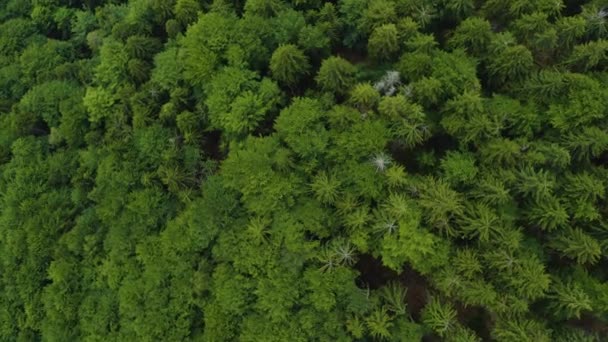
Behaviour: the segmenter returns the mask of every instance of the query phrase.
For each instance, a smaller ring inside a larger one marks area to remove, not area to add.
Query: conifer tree
[[[308,58],[294,45],[289,44],[287,45],[282,45],[274,51],[270,60],[270,69],[273,76],[276,80],[291,86],[295,85],[301,77],[307,74],[310,67],[309,65]]]
[[[387,24],[382,26],[375,28],[370,37],[368,43],[368,51],[373,58],[380,60],[390,60],[392,56],[399,51],[399,46],[398,42],[399,38],[397,29],[394,24]]]
[[[338,94],[343,94],[347,92],[354,83],[354,78],[355,68],[350,62],[340,57],[333,56],[328,58],[323,61],[316,78],[317,82],[323,90],[332,91]]]
[[[606,1],[512,0],[293,0],[135,0],[37,1],[4,0],[0,6],[0,341],[415,341],[434,339],[449,341],[604,341],[608,301],[605,269],[608,235],[606,196],[608,148],[608,10]]]

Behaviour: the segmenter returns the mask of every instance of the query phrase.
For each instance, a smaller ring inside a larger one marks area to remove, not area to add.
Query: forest
[[[608,341],[608,7],[606,0],[0,0],[0,341],[118,341],[303,342],[307,341],[592,342]]]

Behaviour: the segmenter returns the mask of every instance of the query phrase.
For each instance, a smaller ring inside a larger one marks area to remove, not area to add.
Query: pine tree
[[[525,46],[513,44],[513,37],[506,35],[496,40],[496,45],[491,48],[492,56],[488,63],[488,71],[491,77],[495,78],[497,82],[504,84],[504,82],[521,80],[533,71],[533,58],[532,54]]]
[[[200,5],[197,1],[193,0],[177,0],[174,7],[173,11],[175,15],[176,20],[182,25],[186,26],[192,23],[197,19],[199,11],[201,10]]]
[[[418,203],[423,208],[427,222],[442,233],[448,236],[452,236],[456,235],[456,231],[453,220],[462,214],[464,208],[459,194],[450,188],[446,182],[442,180],[429,179],[426,183],[426,187],[422,191]]]
[[[476,204],[469,206],[460,220],[459,221],[460,229],[465,236],[479,239],[480,242],[487,242],[491,241],[493,236],[501,230],[499,217],[489,206],[481,204]]]
[[[294,86],[299,80],[299,79],[307,74],[310,68],[308,59],[301,50],[300,50],[294,45],[289,44],[281,46],[274,51],[270,60],[270,69],[273,76],[276,80],[290,86]]]
[[[422,311],[422,319],[423,323],[435,332],[441,337],[448,337],[457,327],[456,312],[450,304],[443,303],[436,297],[432,297]]]
[[[316,77],[317,82],[324,91],[331,91],[340,94],[346,93],[354,83],[354,78],[355,68],[351,63],[340,57],[333,56],[328,58],[323,61],[320,69]]]
[[[537,171],[530,167],[519,170],[518,176],[519,180],[515,187],[516,189],[521,195],[532,198],[536,201],[539,202],[544,200],[551,195],[555,186],[555,180],[553,175],[546,170],[541,170]]]
[[[321,202],[327,204],[332,204],[336,203],[339,195],[339,191],[340,183],[335,177],[331,177],[326,174],[328,173],[322,172],[315,177],[311,187],[314,192],[316,198]]]
[[[559,199],[553,196],[550,196],[539,202],[533,202],[528,207],[527,216],[532,223],[545,230],[554,230],[560,227],[563,227],[567,225],[569,217],[565,207],[560,203]]]
[[[387,339],[391,337],[390,329],[393,324],[390,318],[386,312],[382,309],[375,309],[366,319],[366,324],[371,336],[378,339]]]
[[[391,60],[391,59],[399,50],[399,46],[398,41],[399,39],[397,27],[393,24],[385,24],[374,29],[368,41],[368,50],[373,59],[381,61]]]
[[[580,316],[583,311],[591,311],[592,307],[591,298],[576,283],[556,281],[552,287],[552,291],[549,297],[553,299],[549,306],[554,309],[554,313],[557,317],[572,318],[580,318]]]
[[[550,332],[543,324],[537,321],[521,318],[510,319],[508,318],[500,319],[492,332],[492,336],[498,341],[532,341],[547,342],[551,341]]]
[[[366,113],[375,109],[380,99],[380,95],[376,89],[372,85],[368,83],[359,83],[351,90],[350,95],[349,103],[360,110],[362,113]]]
[[[602,254],[602,251],[599,242],[579,228],[571,228],[562,232],[553,238],[550,243],[550,246],[570,258],[573,259],[580,264],[593,264],[599,261]]]
[[[386,308],[390,311],[397,315],[405,315],[407,311],[407,307],[406,300],[407,289],[399,284],[392,281],[381,289],[381,296],[386,304]]]

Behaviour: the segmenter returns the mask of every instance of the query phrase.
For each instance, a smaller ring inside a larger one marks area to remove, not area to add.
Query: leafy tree
[[[224,162],[224,166],[222,170],[228,188],[241,191],[246,205],[251,211],[263,214],[278,207],[282,207],[289,204],[298,188],[297,183],[297,178],[284,176],[272,169],[277,162],[276,158],[279,150],[279,143],[276,138],[257,138],[249,137],[247,141],[247,147],[236,153]],[[242,167],[249,164],[250,168]]]
[[[236,25],[236,20],[232,15],[224,16],[217,13],[210,12],[201,17],[195,24],[189,27],[181,43],[180,58],[183,62],[184,74],[185,79],[195,86],[201,86],[210,80],[213,72],[218,65],[220,56],[228,48],[229,38],[233,33]]]

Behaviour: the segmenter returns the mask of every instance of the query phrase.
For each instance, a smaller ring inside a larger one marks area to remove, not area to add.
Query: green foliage
[[[315,196],[321,203],[329,204],[333,204],[338,200],[340,183],[335,177],[329,177],[324,171],[315,177],[311,187],[314,192]]]
[[[276,121],[276,128],[278,133],[294,152],[305,157],[311,157],[323,153],[328,143],[329,136],[328,132],[324,129],[322,120],[324,116],[322,108],[319,102],[315,100],[307,98],[296,98],[292,104],[281,112]]]
[[[334,56],[326,59],[323,62],[316,77],[317,82],[323,90],[334,92],[338,94],[343,94],[347,92],[354,83],[354,76],[355,70],[354,66],[343,58]]]
[[[274,78],[278,81],[291,86],[295,85],[301,77],[307,74],[310,67],[307,57],[294,45],[288,44],[281,46],[274,51],[270,60],[270,70]]]
[[[210,121],[214,128],[220,128],[225,130],[227,134],[236,135],[242,135],[253,131],[269,112],[273,110],[280,98],[280,91],[275,83],[267,79],[257,81],[256,74],[250,71],[232,67],[227,67],[216,74],[208,85],[209,95],[205,102],[208,108]]]
[[[380,99],[380,95],[376,89],[372,85],[368,83],[360,83],[353,88],[350,93],[350,103],[356,108],[365,113],[371,110],[375,109]]]
[[[505,35],[504,37],[500,37],[504,42],[498,42],[496,47],[491,47],[491,51],[494,53],[488,63],[488,71],[491,77],[495,78],[496,82],[500,84],[509,81],[520,80],[529,74],[533,67],[533,57],[531,52],[523,45],[514,45],[511,43],[512,37]],[[507,47],[503,48],[505,44]]]
[[[605,1],[449,0],[295,0],[200,1],[196,0],[3,0],[0,6],[0,341],[417,341],[436,338],[447,341],[604,341],[608,302],[605,268],[608,237],[606,198],[608,147],[608,15]]]
[[[376,338],[381,339],[387,339],[391,337],[390,329],[392,325],[390,318],[386,312],[382,310],[374,310],[366,320],[367,326],[370,332],[370,335]]]
[[[472,155],[468,154],[450,152],[441,160],[441,168],[443,172],[442,177],[454,185],[463,184],[469,184],[476,178],[478,171]]]
[[[581,264],[590,263],[592,264],[598,261],[602,254],[600,244],[591,236],[587,234],[580,228],[573,228],[564,231],[553,239],[551,243],[551,246],[562,253],[566,256],[575,260]]]
[[[422,315],[422,319],[423,323],[435,332],[441,337],[445,337],[456,329],[457,322],[456,319],[456,311],[448,304],[444,304],[437,297],[432,297],[423,310]]]
[[[195,22],[198,17],[199,12],[201,9],[200,2],[193,0],[177,0],[174,7],[173,11],[175,15],[176,20],[180,22],[182,25],[186,25]]]
[[[496,328],[493,333],[494,338],[499,341],[511,341],[515,340],[526,341],[542,341],[546,342],[551,341],[550,332],[544,325],[536,321],[525,319],[512,319],[510,320],[506,320],[498,326]]]
[[[397,28],[394,24],[385,24],[385,25],[375,28],[370,37],[368,43],[368,51],[372,57],[378,60],[390,60],[399,50],[399,44],[398,42],[399,38]]]
[[[387,309],[396,314],[397,315],[405,315],[407,311],[406,299],[407,289],[401,286],[400,284],[393,282],[382,288],[381,296],[387,305]]]
[[[554,310],[554,314],[558,317],[574,318],[580,318],[581,313],[584,311],[592,311],[591,300],[581,287],[574,283],[563,283],[558,281],[554,283],[550,297],[556,299],[550,307]]]

